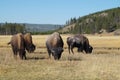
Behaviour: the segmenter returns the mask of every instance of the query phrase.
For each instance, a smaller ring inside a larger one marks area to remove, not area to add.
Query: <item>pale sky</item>
[[[69,20],[71,18],[76,17],[76,18],[84,16],[98,11],[102,11],[108,9],[119,7],[120,7],[120,0],[0,0],[0,23],[8,22],[15,23],[27,23],[44,24],[65,24],[67,20]]]

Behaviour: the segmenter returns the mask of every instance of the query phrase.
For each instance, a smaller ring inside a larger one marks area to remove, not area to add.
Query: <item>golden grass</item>
[[[118,47],[119,48],[120,47],[119,43],[120,45],[120,37],[118,36],[88,36],[89,39],[91,44],[95,47]]]
[[[11,37],[11,36],[0,35],[0,47],[7,47],[7,43],[10,41]]]
[[[28,54],[27,52],[27,60],[18,60],[20,59],[15,60],[13,57],[13,53],[10,46],[6,45],[7,42],[9,42],[11,36],[0,36],[0,80],[120,80],[120,51],[117,49],[104,49],[104,47],[112,48],[111,47],[119,48],[120,39],[119,36],[86,36],[89,38],[90,42],[90,43],[94,48],[93,53],[91,54],[86,54],[75,52],[78,50],[74,49],[75,54],[69,54],[67,49],[66,38],[70,35],[62,35],[65,45],[64,44],[65,49],[60,60],[59,61],[55,61],[52,57],[52,59],[48,59],[48,56],[47,51],[45,47],[45,42],[48,35],[34,35],[33,37],[33,41],[37,48],[34,53]]]
[[[120,47],[119,43],[120,45],[120,37],[118,36],[93,36],[89,35],[91,36],[87,36],[89,40],[91,45],[94,47],[112,47],[119,48]],[[33,38],[33,43],[38,47],[46,47],[45,44],[45,42],[46,40],[49,35],[34,35],[32,36]],[[7,43],[10,41],[11,37],[12,36],[0,36],[0,47],[7,47]],[[63,39],[64,43],[64,47],[67,47],[66,40],[68,36],[72,36],[70,35],[61,35]]]

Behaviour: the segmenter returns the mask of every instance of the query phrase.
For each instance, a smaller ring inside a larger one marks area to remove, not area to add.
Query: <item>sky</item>
[[[113,8],[120,7],[120,0],[0,0],[0,23],[10,22],[11,23],[26,23],[43,24],[65,24],[67,20],[69,20],[71,18],[77,17],[76,18],[84,16],[90,14],[100,11]]]

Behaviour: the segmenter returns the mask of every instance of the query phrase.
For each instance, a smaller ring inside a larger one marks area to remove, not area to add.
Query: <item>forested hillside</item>
[[[72,18],[66,22],[66,26],[61,30],[60,31],[60,32],[65,33],[90,33],[92,34],[97,33],[101,33],[99,32],[103,29],[107,31],[108,32],[110,32],[115,31],[115,30],[120,28],[120,7],[112,9],[111,9],[95,13],[91,14],[81,17],[77,18],[79,19],[73,18]]]

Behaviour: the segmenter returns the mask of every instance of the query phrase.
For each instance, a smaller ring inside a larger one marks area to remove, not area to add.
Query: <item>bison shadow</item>
[[[84,59],[81,57],[72,56],[68,55],[69,56],[62,56],[60,60],[61,61],[82,61]]]
[[[47,52],[34,52],[34,54],[47,54]]]
[[[46,57],[46,54],[48,53],[44,52],[34,52],[32,55],[27,57],[27,60],[41,60],[48,59],[48,57]]]
[[[82,59],[81,58],[73,57],[68,57],[67,60],[70,61],[82,61]]]
[[[42,60],[49,59],[47,58],[43,56],[44,57],[27,57],[26,61],[27,60]]]

